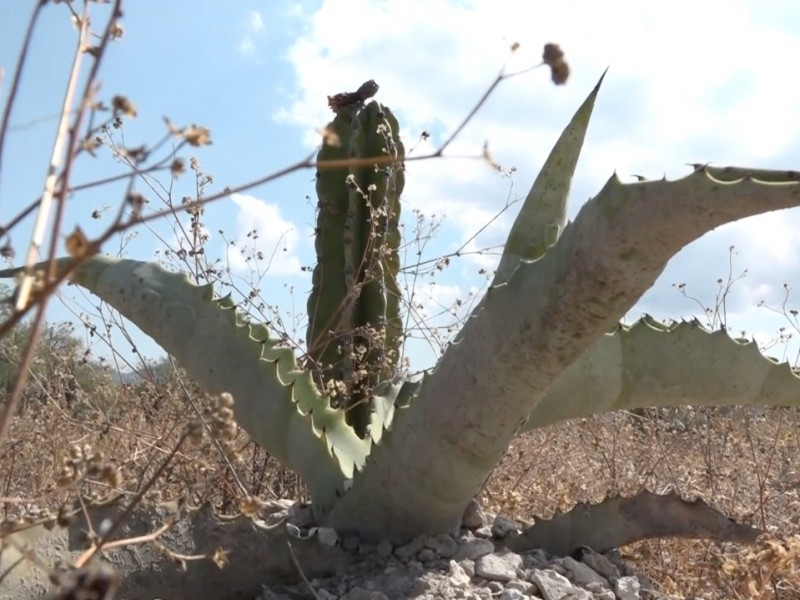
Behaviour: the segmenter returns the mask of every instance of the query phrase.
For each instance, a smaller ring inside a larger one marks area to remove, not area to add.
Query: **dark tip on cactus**
[[[362,84],[358,89],[356,93],[361,101],[363,102],[367,99],[374,96],[379,89],[379,85],[375,81],[371,79]]]
[[[337,114],[343,109],[358,103],[363,103],[368,99],[374,96],[379,89],[379,85],[373,80],[369,80],[360,86],[356,92],[350,92],[340,93],[333,96],[328,96],[328,106]]]

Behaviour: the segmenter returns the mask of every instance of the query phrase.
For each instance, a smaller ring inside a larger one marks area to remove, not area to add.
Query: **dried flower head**
[[[556,85],[560,85],[566,83],[570,74],[570,69],[568,63],[562,61],[551,68],[551,76],[552,80]]]
[[[110,37],[113,39],[117,39],[121,38],[124,34],[124,28],[118,20],[112,23],[110,30]]]
[[[212,143],[210,137],[210,130],[204,127],[195,125],[191,125],[182,131],[182,137],[192,146],[197,147],[205,145],[209,145]]]
[[[553,43],[549,43],[544,46],[542,58],[544,64],[548,65],[551,69],[551,76],[552,80],[557,86],[565,83],[569,77],[570,71],[568,64],[564,59],[564,53],[558,45]]]
[[[175,158],[172,162],[170,166],[170,172],[172,176],[176,177],[182,175],[185,171],[185,165],[183,159],[179,158]]]
[[[116,95],[112,99],[112,107],[115,115],[120,113],[124,115],[132,118],[137,116],[137,111],[135,106],[126,96]]]
[[[551,67],[555,64],[563,60],[564,54],[559,45],[553,43],[549,43],[544,45],[544,50],[542,58],[544,63]]]
[[[76,226],[75,230],[66,238],[66,248],[69,255],[73,258],[81,258],[90,252],[90,243],[88,239],[82,231],[80,227]]]

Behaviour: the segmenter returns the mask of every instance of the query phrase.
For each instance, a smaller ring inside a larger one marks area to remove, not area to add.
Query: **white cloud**
[[[264,21],[260,11],[252,10],[247,16],[244,22],[244,33],[240,39],[238,45],[238,49],[241,54],[248,58],[254,56],[257,48],[256,43],[256,38],[264,32]]]
[[[278,116],[314,130],[329,119],[324,96],[351,88],[374,76],[383,87],[378,96],[402,114],[407,134],[414,136],[422,130],[451,131],[468,111],[508,56],[509,41],[520,41],[523,50],[509,59],[515,68],[537,62],[543,41],[559,41],[572,65],[573,77],[566,88],[552,89],[544,71],[511,79],[502,84],[461,138],[464,144],[480,145],[488,138],[500,162],[508,156],[540,163],[561,128],[604,68],[611,65],[591,136],[589,161],[600,160],[607,175],[605,152],[612,150],[619,170],[635,169],[656,175],[702,157],[686,155],[699,144],[713,147],[715,155],[706,158],[768,161],[782,152],[799,136],[800,124],[793,116],[800,99],[800,86],[786,85],[786,73],[794,56],[800,55],[800,37],[781,30],[782,22],[766,23],[757,6],[744,2],[711,1],[700,5],[678,2],[666,7],[631,1],[609,5],[569,2],[542,4],[513,0],[468,5],[440,0],[388,0],[380,3],[363,0],[326,0],[311,18],[306,35],[298,39],[286,55],[298,74],[298,98]],[[341,36],[340,31],[349,26],[358,14],[359,35]]]
[[[247,23],[247,27],[251,32],[256,33],[261,32],[264,28],[264,23],[263,18],[259,11],[253,11],[249,12]]]
[[[240,53],[245,56],[248,57],[253,55],[256,49],[255,44],[249,36],[245,36],[240,40],[238,48]]]
[[[535,3],[524,0],[464,3],[444,0],[324,0],[317,11],[307,15],[307,28],[285,55],[297,75],[297,90],[275,118],[304,127],[309,145],[318,144],[317,129],[332,118],[325,102],[326,95],[355,89],[361,82],[374,77],[381,86],[377,99],[388,104],[400,117],[407,147],[415,144],[421,131],[431,132],[431,141],[416,148],[418,154],[436,147],[464,118],[507,60],[511,71],[538,62],[543,42],[559,42],[573,70],[567,86],[555,88],[544,70],[503,81],[446,154],[475,156],[487,139],[494,158],[505,167],[516,166],[513,194],[523,197],[559,133],[604,69],[610,65],[573,186],[573,210],[598,191],[611,174],[678,177],[689,173],[685,163],[704,162],[771,168],[797,168],[800,134],[800,120],[796,119],[800,89],[788,76],[800,51],[800,31],[780,14],[792,14],[794,2],[772,2],[770,12],[746,0],[713,0],[700,4],[682,0],[666,5],[621,0],[612,4],[579,2]],[[742,252],[742,263],[751,273],[743,287],[779,291],[781,283],[800,278],[800,217],[793,211],[758,217],[723,227],[690,246],[670,263],[657,289],[646,297],[666,312],[675,307],[677,294],[668,285],[673,281],[688,280],[708,291],[727,266],[727,249],[732,244]],[[508,202],[509,183],[480,161],[438,160],[409,163],[404,205],[445,216],[451,234],[432,249],[444,253],[468,239]],[[516,211],[516,207],[472,246],[500,241]],[[510,42],[520,42],[521,50],[511,57]],[[340,35],[357,23],[358,35]],[[749,290],[741,302],[753,300]]]
[[[270,275],[299,275],[301,264],[296,254],[299,240],[298,228],[292,223],[282,218],[277,205],[268,203],[251,195],[241,194],[234,194],[230,197],[239,209],[236,219],[237,227],[235,240],[237,246],[227,248],[227,257],[232,269],[240,272],[249,268],[247,257],[258,251],[263,257],[259,267]]]

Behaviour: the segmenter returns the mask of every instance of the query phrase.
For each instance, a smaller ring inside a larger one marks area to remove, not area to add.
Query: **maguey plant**
[[[665,325],[647,317],[631,325],[619,324],[624,315],[653,284],[669,260],[683,247],[716,227],[752,215],[800,205],[800,177],[794,172],[700,165],[682,179],[624,183],[614,174],[570,223],[566,222],[569,190],[600,85],[593,89],[562,133],[531,188],[512,227],[492,284],[436,365],[422,376],[406,377],[399,365],[404,339],[401,292],[398,284],[401,198],[404,185],[404,148],[394,113],[374,97],[378,86],[370,81],[356,92],[329,98],[334,114],[318,155],[316,245],[317,260],[308,307],[307,353],[300,358],[264,325],[246,320],[231,297],[216,297],[211,285],[200,286],[154,263],[95,255],[74,268],[70,280],[99,296],[151,336],[209,393],[232,393],[237,423],[267,452],[298,473],[307,486],[318,524],[369,539],[402,542],[418,535],[453,531],[514,437],[531,430],[607,411],[681,405],[800,405],[800,381],[788,366],[763,357],[754,343],[731,339],[725,331],[707,331],[694,321]],[[637,503],[661,503],[663,519],[696,505],[677,498],[645,494],[631,499],[611,498],[605,503],[536,523],[516,540],[517,546],[541,545],[562,550],[584,542],[607,547],[654,535],[731,536],[724,522],[667,527],[648,525],[654,511],[630,509]],[[643,515],[634,528],[613,527],[625,515]],[[72,268],[74,258],[59,259],[56,270]]]

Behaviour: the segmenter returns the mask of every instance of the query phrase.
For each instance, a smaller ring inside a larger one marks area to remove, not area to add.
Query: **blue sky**
[[[793,76],[800,51],[800,11],[795,2],[709,1],[703,3],[577,2],[402,0],[323,0],[315,2],[199,1],[187,3],[140,0],[124,4],[123,34],[104,58],[99,98],[122,94],[134,101],[138,116],[126,121],[116,140],[130,147],[154,143],[165,134],[164,115],[177,125],[199,124],[210,128],[214,145],[193,152],[214,180],[208,193],[256,179],[309,155],[318,143],[318,132],[331,117],[325,98],[374,77],[382,87],[377,97],[399,114],[406,144],[419,154],[435,147],[458,125],[506,62],[511,70],[537,63],[545,41],[560,43],[574,73],[566,86],[554,87],[544,69],[504,82],[452,146],[451,156],[476,156],[487,140],[495,160],[514,173],[501,175],[480,161],[460,158],[409,163],[402,209],[409,233],[414,228],[415,210],[440,223],[435,237],[425,244],[422,257],[429,260],[463,248],[468,252],[441,272],[412,280],[420,313],[440,326],[456,320],[446,311],[456,299],[479,293],[485,279],[478,273],[497,264],[494,254],[469,252],[502,244],[518,204],[486,226],[509,201],[524,196],[560,131],[606,67],[610,65],[572,189],[571,216],[616,171],[621,176],[680,177],[693,162],[786,169],[800,169],[800,89]],[[729,247],[736,246],[734,274],[749,270],[728,299],[728,322],[735,331],[746,330],[763,341],[773,337],[786,320],[756,305],[762,300],[777,307],[784,298],[784,283],[800,288],[800,213],[796,209],[750,219],[715,230],[677,255],[655,286],[628,315],[631,321],[645,311],[659,318],[697,316],[698,305],[682,298],[671,284],[681,283],[707,303],[713,302],[719,277],[728,277]],[[277,305],[288,328],[302,332],[309,277],[299,267],[313,264],[314,171],[302,171],[209,206],[203,220],[209,236],[208,255],[230,262],[237,283],[257,279],[265,299]],[[44,12],[13,115],[0,178],[0,222],[5,222],[40,194],[76,37],[65,5],[49,5]],[[68,205],[63,234],[79,224],[91,237],[108,225],[126,187],[112,185],[75,194]],[[148,260],[179,239],[170,222],[136,228],[133,237],[107,245],[105,251]],[[0,23],[0,67],[5,69],[0,100],[3,104],[32,3],[17,2]],[[81,158],[71,179],[77,184],[125,172],[106,148]],[[156,184],[136,183],[153,208],[160,208],[170,185],[173,200],[196,193],[191,171],[172,183],[166,174]],[[96,314],[96,300],[69,287],[51,308],[51,318],[59,321],[84,312]],[[237,254],[226,249],[226,240],[238,240],[238,248],[255,243],[245,235],[256,228],[258,249],[272,258],[268,272],[253,274]],[[437,341],[417,341],[410,350],[414,368],[431,365],[446,330]],[[18,263],[23,260],[32,219],[11,232]],[[146,356],[160,354],[153,342],[134,332],[133,341]],[[106,7],[92,5],[96,28],[103,26]],[[789,307],[800,306],[799,290],[790,294]],[[417,143],[422,130],[432,134],[428,143]],[[522,45],[513,56],[508,52],[512,41]],[[89,217],[98,208],[102,218]]]

